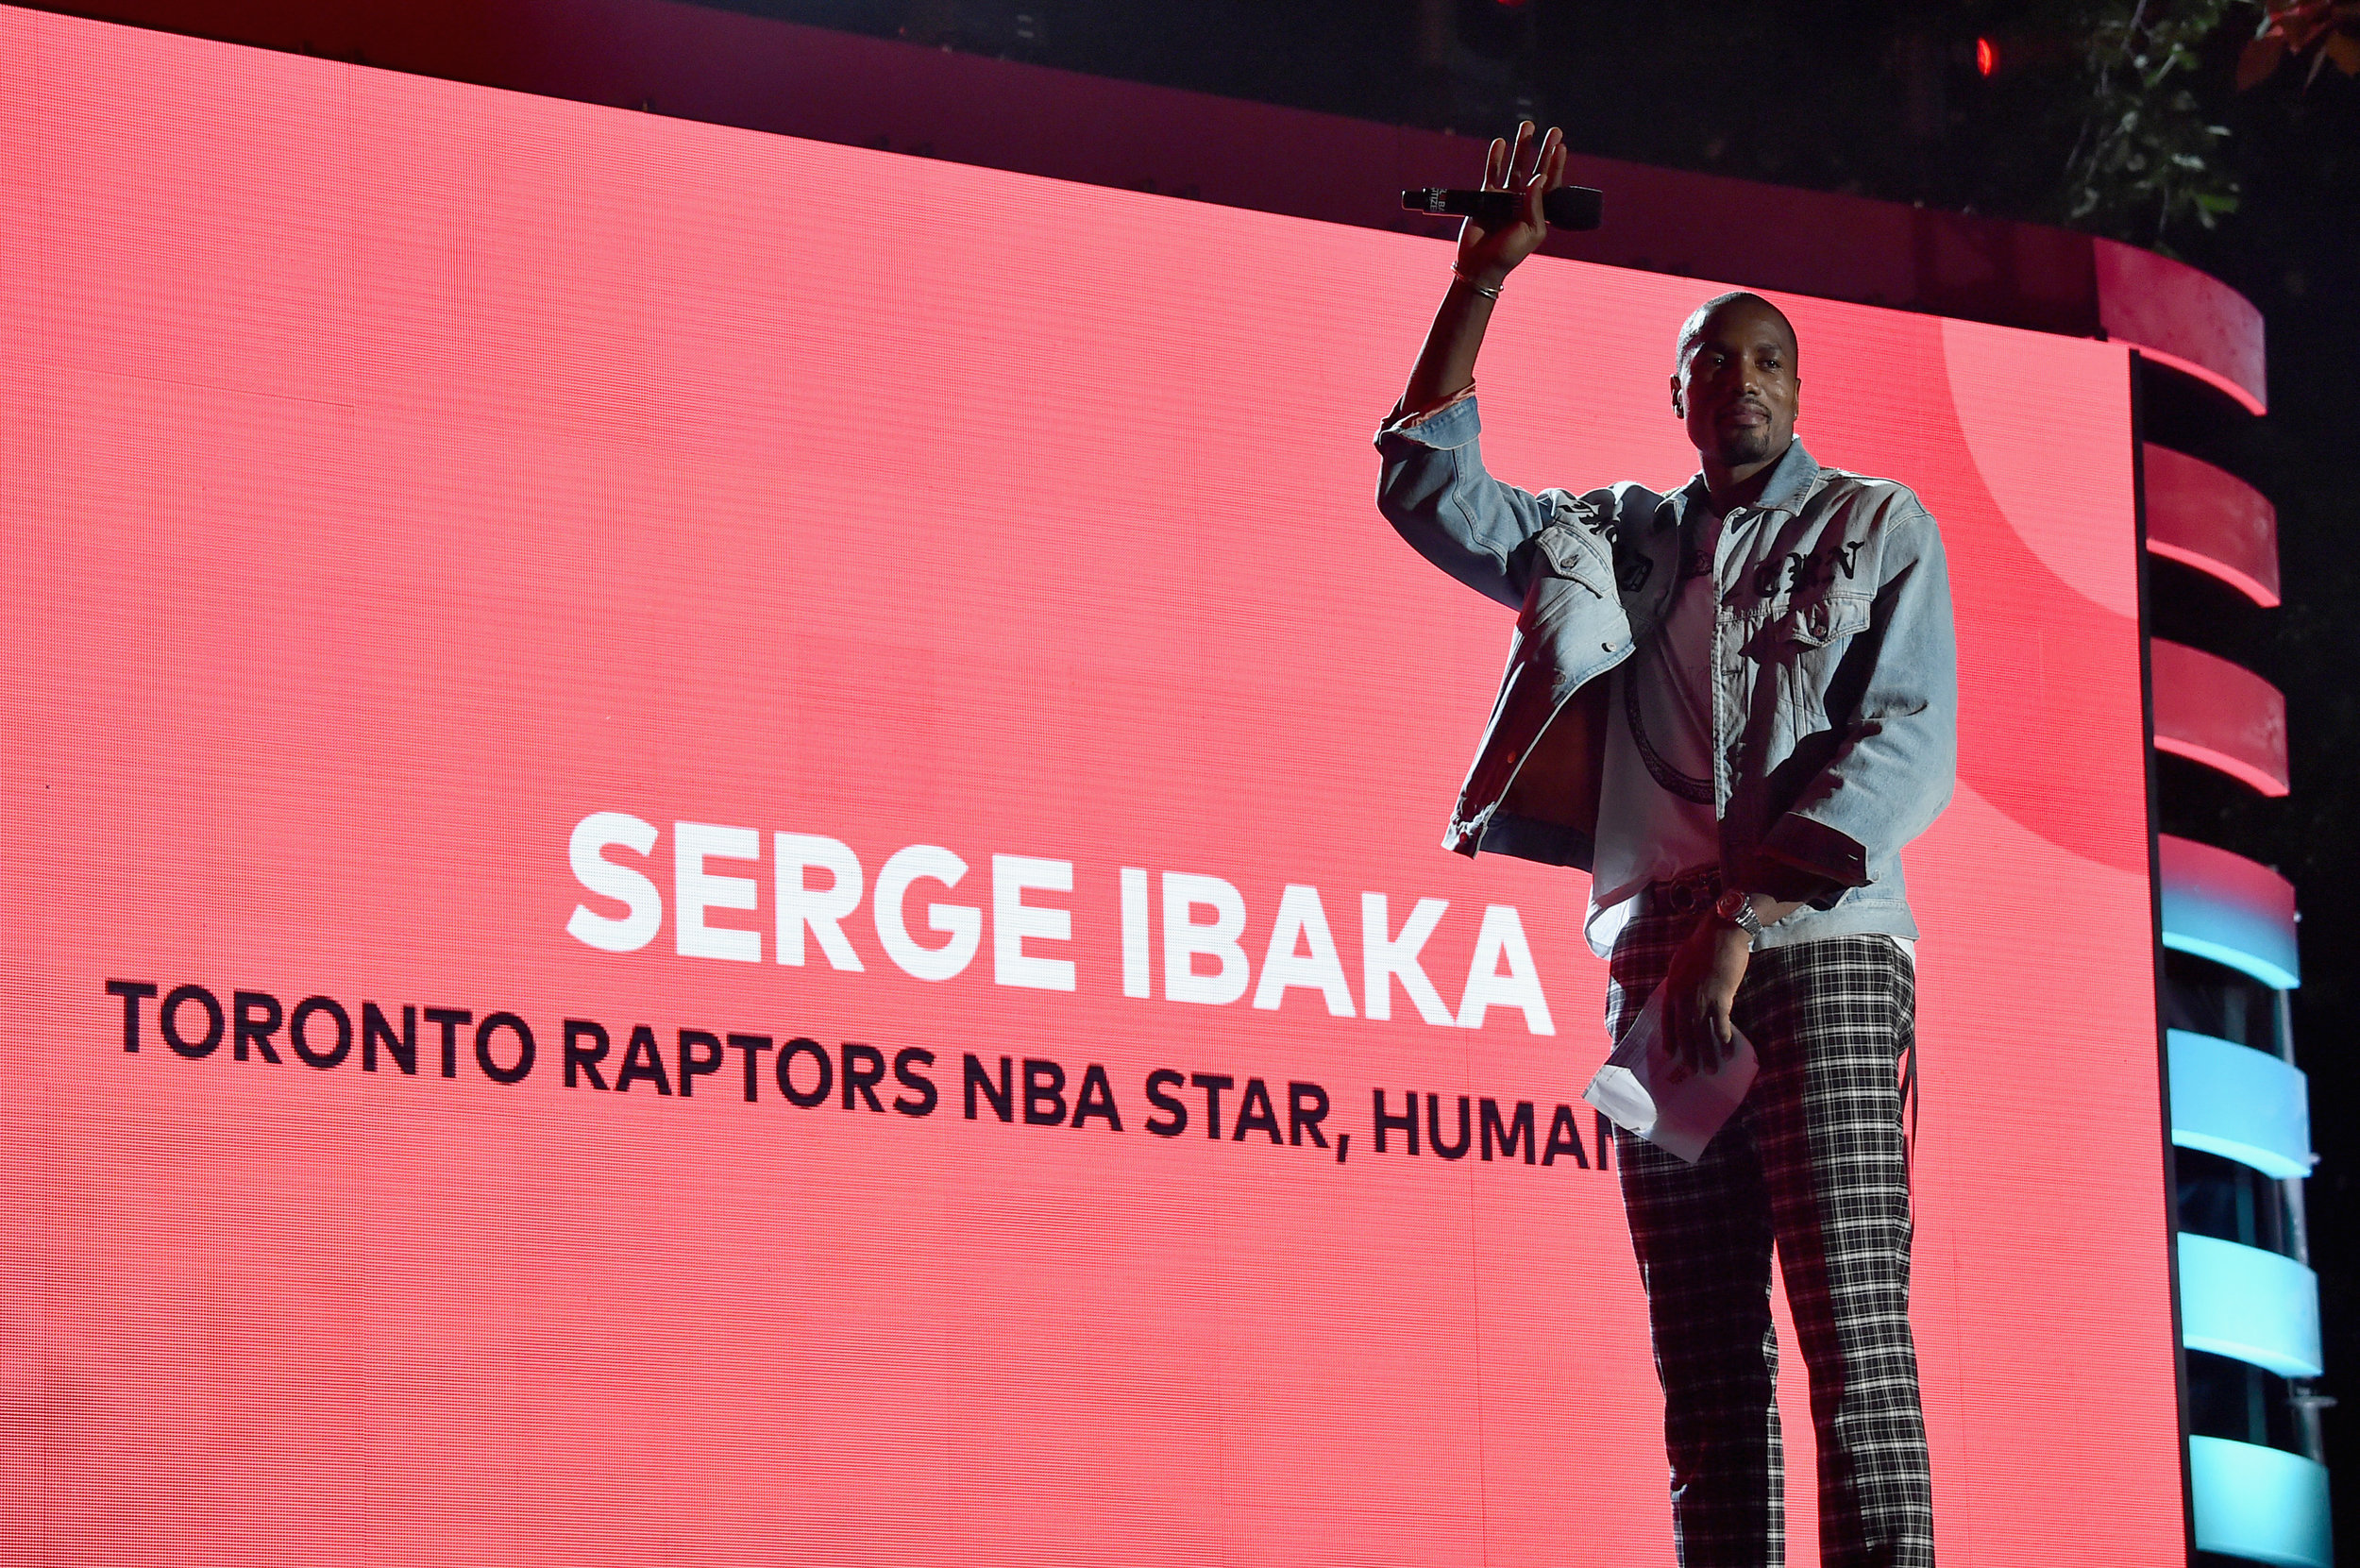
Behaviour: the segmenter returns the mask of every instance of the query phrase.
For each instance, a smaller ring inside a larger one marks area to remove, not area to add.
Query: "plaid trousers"
[[[1912,1226],[1898,1059],[1913,1043],[1914,973],[1910,960],[1885,936],[1849,935],[1755,953],[1732,1011],[1760,1057],[1760,1073],[1745,1103],[1694,1168],[1626,1132],[1617,1135],[1625,1206],[1647,1297],[1656,1363],[1663,1390],[1676,1546],[1681,1568],[1778,1568],[1784,1558],[1783,1466],[1776,1391],[1778,1351],[1769,1303],[1771,1248],[1775,1243],[1808,1373],[1818,1454],[1822,1568],[1930,1568],[1934,1561],[1929,1465],[1908,1305]],[[1606,1022],[1616,1038],[1654,990],[1697,915],[1643,908],[1623,931],[1611,956]]]

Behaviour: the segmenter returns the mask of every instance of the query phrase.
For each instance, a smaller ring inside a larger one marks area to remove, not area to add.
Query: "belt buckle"
[[[1718,897],[1718,868],[1705,868],[1662,884],[1663,902],[1673,914],[1690,914],[1711,906]]]

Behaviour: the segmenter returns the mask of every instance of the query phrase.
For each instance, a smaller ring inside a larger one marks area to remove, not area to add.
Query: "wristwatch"
[[[1752,907],[1751,895],[1741,888],[1731,887],[1722,891],[1712,909],[1715,917],[1744,931],[1751,938],[1760,938],[1763,930],[1762,922]]]

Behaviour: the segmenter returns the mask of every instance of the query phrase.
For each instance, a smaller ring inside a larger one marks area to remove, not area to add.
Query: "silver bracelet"
[[[1485,285],[1477,282],[1467,275],[1453,268],[1453,277],[1464,284],[1473,291],[1492,301],[1497,302],[1502,293],[1499,285]]]

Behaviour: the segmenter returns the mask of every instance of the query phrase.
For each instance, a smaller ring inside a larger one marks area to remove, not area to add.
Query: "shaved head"
[[[1676,346],[1676,363],[1683,363],[1703,334],[1709,322],[1721,311],[1739,304],[1750,305],[1769,313],[1784,328],[1791,355],[1799,355],[1799,341],[1790,321],[1772,302],[1756,294],[1746,291],[1731,291],[1704,301],[1688,316],[1680,328]]]
[[[1750,292],[1731,292],[1706,301],[1688,316],[1679,332],[1676,368],[1670,379],[1672,410],[1683,422],[1702,463],[1707,480],[1718,495],[1763,471],[1790,447],[1800,400],[1796,337],[1791,322],[1774,304]]]

